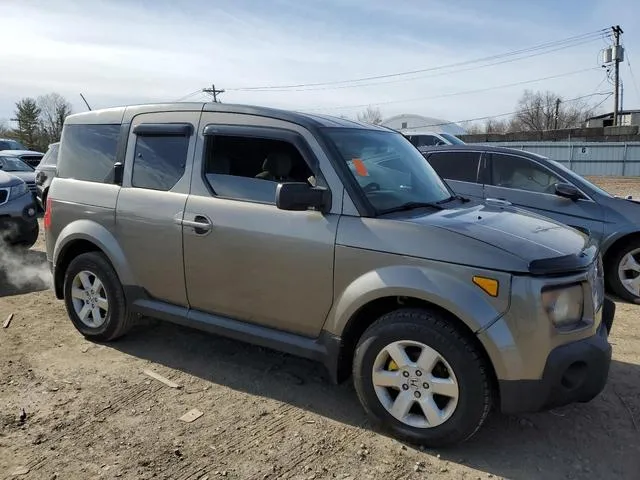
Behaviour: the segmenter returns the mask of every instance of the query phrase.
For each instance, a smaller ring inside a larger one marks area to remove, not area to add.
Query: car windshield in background
[[[3,150],[27,150],[25,146],[20,143],[20,142],[12,140],[0,140],[0,151]]]
[[[33,168],[17,158],[11,157],[0,157],[0,170],[7,172],[25,172],[34,171]]]
[[[577,174],[571,170],[561,163],[557,161],[545,157],[544,158],[562,171],[565,176],[571,179],[580,181],[588,185],[589,187],[603,195],[609,197],[614,197],[610,193],[590,182],[585,178]]]
[[[440,135],[449,141],[454,145],[461,144],[466,144],[466,143],[457,137],[451,134],[445,133],[440,133]]]
[[[451,193],[437,174],[415,147],[399,133],[363,129],[327,128],[324,132],[334,144],[369,201],[379,214],[388,211],[426,204],[436,204],[451,198]]]

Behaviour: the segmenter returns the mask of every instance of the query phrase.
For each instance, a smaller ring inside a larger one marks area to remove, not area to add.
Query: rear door
[[[137,115],[132,119],[127,145],[123,183],[118,197],[116,213],[116,226],[117,236],[137,282],[152,298],[177,305],[188,307],[184,277],[182,241],[182,220],[189,190],[190,177],[195,143],[195,130],[201,112],[163,112]]]
[[[571,183],[544,165],[532,159],[514,154],[492,153],[487,157],[487,178],[485,188],[485,197],[507,201],[514,205],[548,217],[582,231],[597,238],[601,237],[603,230],[603,214],[601,206],[586,196],[582,199],[572,200],[555,194],[555,183]]]
[[[431,152],[427,156],[427,160],[436,171],[448,184],[457,194],[479,201],[483,200],[483,186],[481,174],[483,170],[484,162],[482,153],[477,151],[454,151]]]

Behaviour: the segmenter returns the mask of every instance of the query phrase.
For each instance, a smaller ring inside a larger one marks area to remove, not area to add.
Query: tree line
[[[64,97],[54,92],[34,98],[26,97],[19,100],[15,105],[14,118],[11,119],[17,127],[12,128],[6,123],[0,123],[0,137],[12,138],[19,141],[30,149],[45,152],[49,144],[59,141],[65,118],[72,113],[72,106]]]
[[[539,91],[525,90],[518,101],[515,112],[504,119],[490,118],[481,123],[469,121],[460,123],[470,134],[477,133],[500,133],[530,131],[540,131],[581,127],[586,119],[597,114],[599,105],[595,106],[584,99],[568,101],[564,101],[563,97],[551,91]],[[369,106],[365,111],[357,113],[357,119],[363,122],[378,125],[382,123],[383,117],[379,108]]]

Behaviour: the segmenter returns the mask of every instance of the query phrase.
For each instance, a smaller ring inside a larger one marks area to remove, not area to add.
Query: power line
[[[326,107],[319,107],[307,109],[312,111],[317,110],[321,111],[368,107],[369,106],[376,106],[392,104],[444,98],[454,96],[478,93],[499,89],[528,84],[546,80],[558,78],[594,70],[600,70],[596,66],[584,69],[578,70],[550,76],[528,80],[478,89],[464,91],[454,92],[446,94],[422,97],[417,97],[405,99],[380,102],[367,103],[367,104]]]
[[[611,93],[610,91],[605,98],[600,102],[593,107],[593,111],[594,111],[599,107],[613,95],[612,91]]]
[[[570,47],[572,43],[581,42],[586,43],[603,37],[606,33],[607,29],[601,29],[599,30],[550,42],[549,42],[526,48],[466,61],[409,71],[364,77],[354,79],[312,83],[308,83],[285,85],[272,85],[252,87],[240,87],[226,89],[229,91],[249,91],[280,90],[310,87],[333,86],[375,80],[412,75],[473,64],[491,61],[506,57],[516,56],[535,51],[548,49],[552,47],[557,47],[563,44],[562,48],[566,48]],[[539,53],[545,54],[550,52]]]
[[[402,130],[413,130],[423,128],[441,126],[449,125],[454,124],[460,124],[468,122],[478,121],[485,120],[507,116],[513,115],[518,113],[518,111],[511,112],[468,119],[444,122],[440,123],[422,125],[411,127],[406,128]],[[599,95],[611,95],[611,92],[599,93],[594,93],[577,97],[570,99],[566,100],[562,100],[563,103],[567,103],[594,96]]]
[[[176,100],[173,101],[178,102],[180,102],[185,100],[190,97],[194,96],[195,94],[202,93],[202,89],[199,89],[186,95]]]
[[[632,68],[629,57],[629,53],[626,49],[626,47],[625,46],[625,51],[627,63],[629,70],[634,86],[635,91],[637,96],[637,101],[640,102],[640,91],[638,87],[638,84],[636,80],[635,75]]]
[[[279,93],[283,92],[332,90],[384,85],[418,80],[448,75],[499,65],[518,61],[550,53],[572,47],[592,42],[593,39],[590,40],[541,52],[536,53],[529,55],[516,58],[511,58],[480,65],[425,75],[421,75],[409,78],[401,78],[378,82],[363,83],[342,85],[319,87],[312,87],[280,89],[252,90],[253,91],[264,93]]]
[[[219,102],[218,97],[218,95],[223,93],[226,91],[223,89],[216,89],[215,84],[212,84],[211,88],[204,88],[203,87],[202,92],[209,94],[213,97],[213,101],[215,102]]]

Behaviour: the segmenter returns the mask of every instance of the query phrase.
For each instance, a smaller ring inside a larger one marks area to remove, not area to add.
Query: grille
[[[6,203],[9,193],[8,189],[0,189],[0,205]]]
[[[36,186],[35,182],[26,182],[27,185],[32,194],[36,194],[37,192]]]

